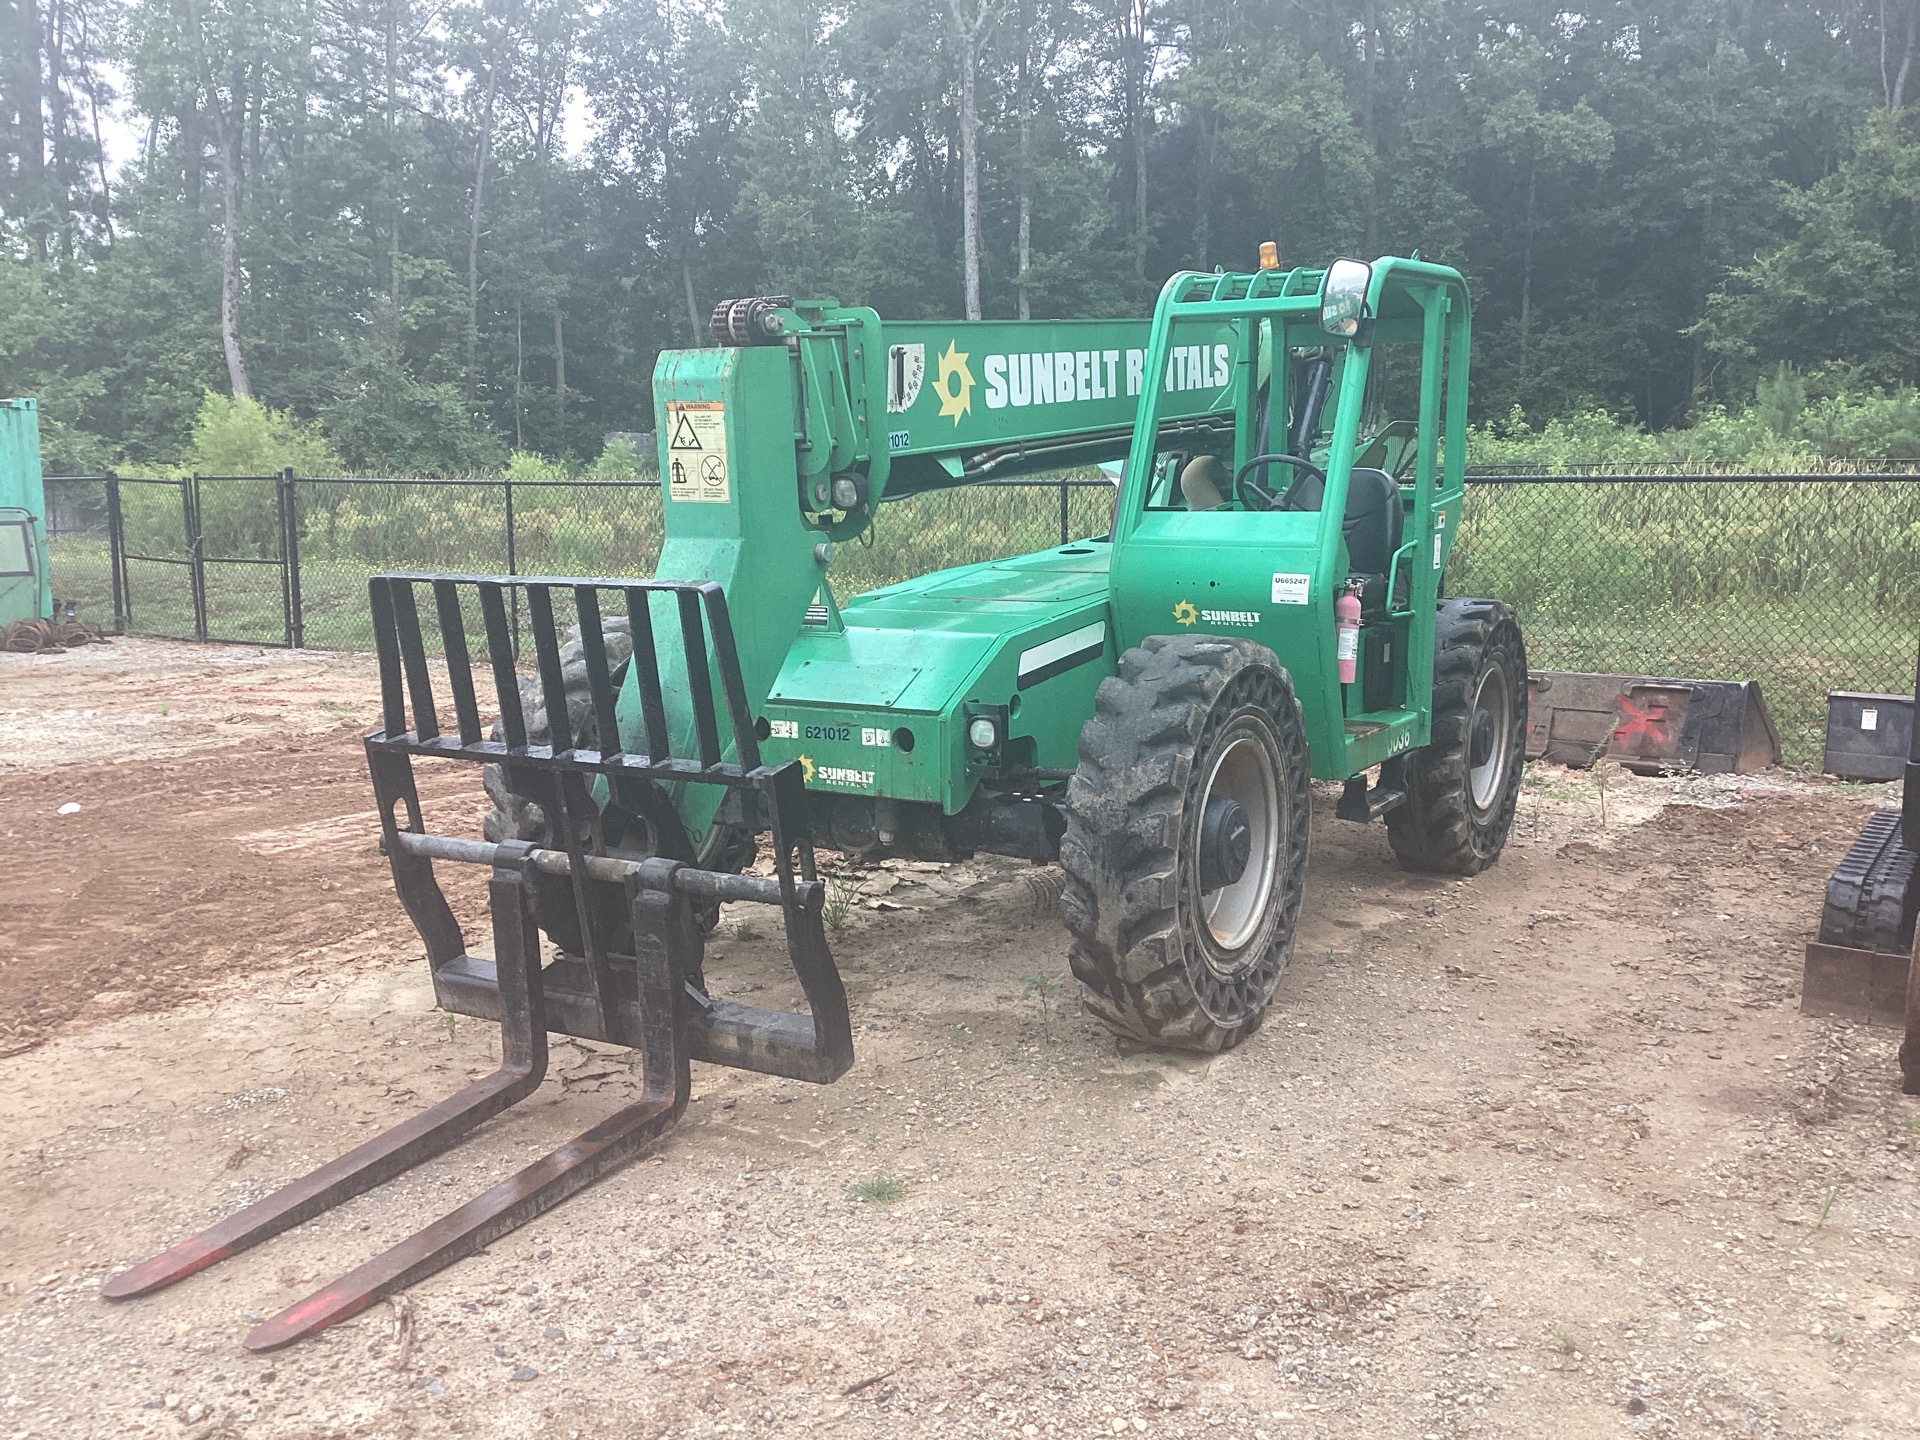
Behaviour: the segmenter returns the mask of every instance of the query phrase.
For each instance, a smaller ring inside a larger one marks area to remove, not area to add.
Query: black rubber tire
[[[516,838],[544,847],[563,847],[542,804],[511,792],[502,766],[490,764],[483,767],[483,785],[492,803],[483,823],[483,835],[492,842]],[[593,709],[579,629],[570,629],[560,650],[570,729],[576,747],[597,749],[598,725]],[[739,826],[712,825],[692,859],[702,868],[738,874],[755,860],[758,845],[753,834]],[[538,909],[544,927],[564,949],[578,950],[578,925],[572,906],[570,888],[563,882],[556,886],[539,886]],[[520,685],[529,743],[549,743],[550,727],[541,685],[536,677],[521,677]],[[632,654],[631,625],[625,616],[603,618],[602,634],[609,668],[616,680]],[[718,917],[717,903],[698,906],[705,927],[710,930]],[[649,854],[651,847],[635,848],[630,841],[618,847],[621,854]],[[554,890],[555,902],[548,905],[547,888]],[[492,738],[503,738],[496,725]]]
[[[1249,641],[1202,635],[1154,636],[1121,655],[1116,674],[1103,681],[1079,740],[1079,764],[1069,784],[1061,861],[1066,877],[1061,913],[1072,938],[1070,961],[1088,1011],[1121,1035],[1175,1048],[1220,1052],[1255,1031],[1290,955],[1304,886],[1311,807],[1304,721],[1289,676],[1270,650]],[[1249,909],[1244,941],[1223,949],[1200,907],[1198,834],[1209,778],[1221,756],[1245,739],[1272,765],[1274,840],[1269,889]]]
[[[493,804],[483,824],[483,833],[490,842],[516,839],[554,848],[561,844],[542,805],[509,790],[503,767],[494,763],[483,766],[483,785]],[[575,627],[565,636],[560,653],[566,690],[569,730],[577,746],[597,748],[597,723],[593,710],[579,629]],[[542,688],[536,677],[522,676],[519,683],[529,744],[548,744],[551,732]],[[602,630],[609,668],[616,676],[632,655],[630,622],[624,617],[603,619]],[[497,741],[504,737],[496,725],[491,737]]]
[[[1398,861],[1409,870],[1458,875],[1475,875],[1498,860],[1512,827],[1522,777],[1528,708],[1527,665],[1523,635],[1511,608],[1496,600],[1463,598],[1442,601],[1436,618],[1432,730],[1430,744],[1397,759],[1408,800],[1385,815],[1389,841]],[[1491,743],[1505,747],[1506,763],[1484,804],[1476,804],[1470,785],[1476,698],[1482,695],[1482,679],[1500,670],[1510,701],[1504,733],[1491,734]]]

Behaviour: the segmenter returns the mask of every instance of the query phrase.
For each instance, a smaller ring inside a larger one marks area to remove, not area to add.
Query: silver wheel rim
[[[1200,815],[1217,795],[1232,800],[1246,812],[1250,836],[1250,855],[1239,879],[1201,895],[1199,909],[1214,945],[1227,952],[1241,950],[1259,931],[1273,890],[1284,822],[1279,801],[1280,786],[1276,767],[1267,747],[1245,733],[1231,737],[1216,755],[1200,800]],[[1197,833],[1193,863],[1195,876],[1199,873]]]
[[[1509,763],[1509,737],[1512,719],[1512,698],[1504,669],[1494,666],[1485,671],[1480,678],[1469,714],[1469,794],[1474,809],[1480,813],[1490,810],[1501,794],[1506,782]],[[1491,740],[1490,752],[1479,764],[1471,763],[1472,737],[1484,727]]]

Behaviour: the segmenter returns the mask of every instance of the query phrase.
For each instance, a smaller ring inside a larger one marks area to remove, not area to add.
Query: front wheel
[[[1162,636],[1126,652],[1096,693],[1095,714],[1081,730],[1079,764],[1069,784],[1061,859],[1068,880],[1061,907],[1072,938],[1070,961],[1091,1013],[1118,1032],[1154,1044],[1208,1051],[1227,1049],[1256,1030],[1291,951],[1305,878],[1310,804],[1304,723],[1289,677],[1269,649],[1250,642],[1206,636]]]
[[[652,815],[639,815],[608,807],[609,852],[629,860],[661,855],[690,861],[704,869],[738,873],[754,862],[757,843],[753,833],[740,826],[714,823],[697,846],[691,846],[664,790],[650,782],[638,791],[655,805]],[[491,805],[482,830],[488,841],[523,840],[543,848],[562,849],[567,843],[544,804],[513,791],[504,765],[486,764],[481,777]],[[577,627],[566,636],[559,653],[565,690],[568,743],[588,750],[600,747],[582,641]],[[570,881],[540,872],[535,876],[536,912],[541,925],[564,951],[582,954],[582,939]],[[555,744],[542,686],[536,677],[522,677],[520,686],[527,738],[533,745]],[[623,616],[603,620],[603,643],[616,689],[633,649],[630,622]],[[621,954],[631,948],[629,917],[616,913],[609,922]],[[718,919],[718,902],[695,902],[704,927],[710,931]],[[505,738],[496,724],[492,739]]]
[[[1527,727],[1528,673],[1523,637],[1511,608],[1487,598],[1443,601],[1436,622],[1432,725],[1429,745],[1400,758],[1407,800],[1386,815],[1390,845],[1403,866],[1414,871],[1474,875],[1497,861],[1510,832],[1521,783]]]

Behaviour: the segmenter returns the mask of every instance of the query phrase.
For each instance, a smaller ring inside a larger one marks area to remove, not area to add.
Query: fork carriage
[[[402,573],[370,580],[384,723],[364,740],[386,854],[401,901],[425,944],[439,1007],[501,1024],[502,1063],[489,1077],[109,1282],[102,1293],[117,1300],[150,1293],[300,1223],[448,1149],[471,1129],[537,1090],[547,1068],[549,1031],[626,1046],[642,1052],[643,1093],[635,1103],[257,1328],[245,1340],[249,1350],[273,1350],[352,1315],[492,1242],[639,1153],[670,1130],[688,1103],[692,1059],[822,1084],[838,1079],[854,1059],[846,994],[822,929],[824,886],[816,875],[799,764],[763,765],[724,594],[716,583]],[[788,958],[808,1003],[809,1014],[741,1005],[713,997],[704,977],[701,908],[724,902],[772,904],[781,910]],[[477,841],[428,833],[412,768],[417,757],[502,765],[510,788],[547,811],[560,845]],[[534,682],[549,718],[569,715],[553,592],[572,594],[588,691],[601,749],[575,747],[571,732],[531,744],[507,597],[523,591],[536,664]],[[770,835],[774,876],[738,875],[697,865],[665,786],[723,786],[720,821]],[[472,955],[435,876],[435,861],[488,865],[493,959]],[[620,749],[615,675],[604,644],[600,596],[616,590],[633,633],[632,680],[638,692],[645,752]],[[673,618],[684,663],[691,754],[675,754],[664,691],[654,596]],[[462,596],[475,591],[499,713],[498,740],[483,735]],[[430,588],[453,708],[454,733],[442,732],[418,601],[419,586]],[[594,782],[623,814],[645,818],[650,854],[612,842]],[[567,921],[580,954],[558,951],[543,965],[538,918]]]

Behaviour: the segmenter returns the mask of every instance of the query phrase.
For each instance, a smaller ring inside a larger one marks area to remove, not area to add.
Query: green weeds
[[[854,1198],[866,1204],[878,1207],[892,1204],[904,1198],[907,1192],[906,1184],[897,1177],[884,1174],[876,1174],[851,1184],[850,1192]]]
[[[822,920],[829,929],[839,929],[849,916],[865,884],[864,879],[847,873],[835,872],[826,877],[827,892],[822,911]]]
[[[1061,986],[1066,977],[1066,972],[1036,972],[1023,977],[1022,1001],[1036,1001],[1043,1033],[1049,1038],[1053,1003],[1059,998]]]

